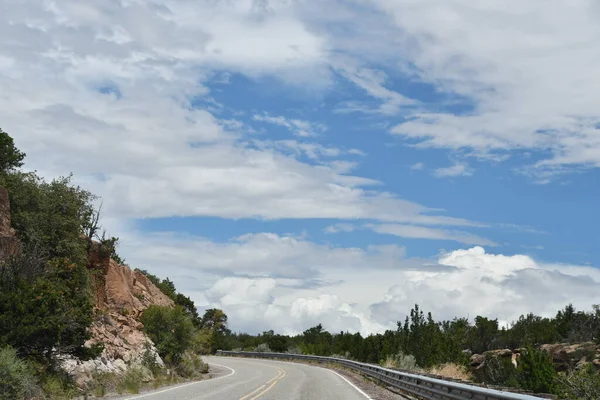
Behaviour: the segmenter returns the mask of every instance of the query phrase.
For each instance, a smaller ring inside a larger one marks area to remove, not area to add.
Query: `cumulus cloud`
[[[289,303],[274,301],[274,281],[266,279],[233,278],[225,278],[216,282],[214,286],[208,290],[210,306],[217,306],[225,309],[231,321],[235,321],[234,328],[245,331],[258,332],[272,329],[278,332],[288,334],[297,334],[311,327],[323,322],[328,330],[335,332],[346,330],[360,332],[365,335],[385,329],[384,325],[377,324],[360,312],[356,311],[351,305],[342,301],[338,295],[325,293],[316,295],[312,297],[298,297]],[[232,303],[232,298],[237,299]]]
[[[429,271],[410,271],[405,273],[405,281],[391,287],[385,295],[382,301],[372,305],[371,310],[376,321],[386,321],[392,311],[409,309],[416,302],[425,309],[433,311],[436,318],[452,318],[456,316],[470,316],[483,315],[498,318],[505,325],[517,319],[520,315],[532,312],[545,316],[551,316],[568,303],[573,303],[577,308],[586,309],[599,301],[600,273],[597,268],[577,266],[540,263],[528,256],[518,255],[507,256],[500,254],[490,254],[480,247],[475,247],[470,249],[453,251],[439,258],[439,264],[455,267],[451,270]]]
[[[158,234],[140,236],[134,233],[124,237],[119,251],[132,265],[172,279],[180,290],[191,296],[201,310],[211,307],[222,307],[230,317],[232,329],[253,332],[271,329],[289,333],[296,333],[320,323],[332,331],[349,330],[366,334],[394,328],[397,320],[401,322],[416,302],[439,319],[467,316],[485,315],[508,323],[529,312],[549,316],[570,302],[582,310],[600,302],[600,271],[595,267],[546,263],[521,254],[508,255],[488,253],[480,246],[450,252],[426,259],[408,257],[404,248],[392,245],[371,246],[366,249],[318,244],[302,238],[264,233],[247,235],[219,243],[208,239]]]

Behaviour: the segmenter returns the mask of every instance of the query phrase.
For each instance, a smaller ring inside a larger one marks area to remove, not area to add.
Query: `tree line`
[[[564,343],[598,342],[600,330],[600,309],[594,305],[591,311],[577,310],[570,303],[550,318],[529,314],[521,316],[509,326],[500,326],[498,320],[478,315],[472,322],[467,318],[455,318],[451,320],[435,321],[431,312],[425,313],[417,304],[412,308],[404,321],[398,321],[396,329],[366,336],[359,333],[341,332],[332,333],[324,329],[321,323],[297,335],[283,335],[268,331],[254,335],[243,333],[233,333],[224,339],[225,350],[254,350],[260,348],[278,352],[297,352],[325,356],[341,356],[368,363],[379,363],[399,353],[412,355],[419,366],[426,368],[445,363],[467,364],[471,354],[480,354],[489,350],[500,349],[516,349],[528,346],[536,347],[541,344]]]

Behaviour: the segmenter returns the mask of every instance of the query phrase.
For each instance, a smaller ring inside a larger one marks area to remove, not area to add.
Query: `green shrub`
[[[177,365],[186,350],[192,346],[194,334],[194,325],[184,309],[179,306],[172,308],[160,306],[152,305],[145,310],[140,318],[144,326],[143,330],[150,338],[154,342],[159,354],[165,362],[175,365]]]
[[[271,352],[271,350],[268,344],[266,343],[261,343],[253,350],[256,352]]]
[[[164,368],[160,365],[156,359],[156,354],[152,351],[150,342],[145,342],[145,349],[142,355],[141,360],[141,365],[149,370],[155,378],[163,373]]]
[[[32,369],[25,361],[19,359],[15,349],[8,346],[0,349],[0,400],[18,400],[31,397],[37,390],[36,383]]]
[[[557,377],[558,377],[549,354],[545,351],[536,349],[532,347],[527,347],[522,353],[518,361],[518,366],[516,372],[516,379],[518,387],[523,389],[532,391],[536,393],[557,393]]]
[[[562,398],[570,400],[595,400],[600,399],[600,375],[593,365],[588,365],[566,374],[561,374],[558,379],[559,389]]]
[[[175,369],[177,374],[185,378],[192,378],[208,372],[208,364],[204,363],[201,357],[188,351],[182,357]]]
[[[43,378],[42,389],[47,398],[53,400],[70,400],[74,398],[78,395],[78,391],[73,380],[66,375],[63,371],[56,371],[54,372],[46,372]]]

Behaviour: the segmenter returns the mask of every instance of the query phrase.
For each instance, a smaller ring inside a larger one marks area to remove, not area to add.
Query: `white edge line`
[[[373,400],[370,396],[354,384],[342,375],[335,371],[330,369],[324,368],[335,374],[345,381],[346,382],[367,399],[369,400]]]
[[[208,362],[209,366],[213,365],[225,368],[231,371],[228,375],[222,376],[215,378],[198,381],[193,382],[181,385],[168,388],[160,391],[156,391],[149,393],[137,396],[125,398],[124,400],[129,400],[138,399],[159,394],[189,386],[205,382],[209,382],[217,380],[231,376],[235,374],[235,370],[231,368],[224,365]]]

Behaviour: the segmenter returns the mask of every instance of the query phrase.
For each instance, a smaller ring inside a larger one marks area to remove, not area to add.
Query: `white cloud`
[[[406,281],[393,286],[384,297],[383,301],[373,305],[371,309],[376,320],[383,321],[389,318],[389,313],[395,310],[406,310],[416,303],[426,310],[432,310],[436,318],[452,318],[456,316],[470,316],[483,315],[499,319],[504,324],[514,321],[520,315],[532,312],[545,316],[551,316],[571,301],[578,309],[588,309],[600,300],[598,293],[600,286],[600,273],[597,268],[546,264],[537,262],[529,257],[521,255],[508,256],[488,254],[479,246],[468,250],[458,250],[441,257],[439,263],[443,265],[454,266],[454,270],[443,270],[435,272],[423,272],[415,271],[405,273]]]
[[[398,113],[402,107],[414,105],[418,102],[399,93],[389,89],[384,86],[388,78],[384,71],[357,65],[355,61],[349,58],[341,58],[332,63],[339,73],[365,91],[368,95],[381,101],[381,104],[376,108],[371,108],[359,102],[347,102],[337,109],[338,112],[352,112],[357,111],[371,113],[378,113],[386,115],[393,115]]]
[[[375,268],[386,269],[395,268],[404,258],[405,251],[403,247],[393,245],[385,246],[371,246],[366,249],[316,244],[308,240],[287,235],[279,235],[271,233],[259,233],[240,236],[223,243],[217,243],[206,238],[168,233],[141,234],[122,226],[118,229],[122,231],[120,251],[133,266],[144,265],[157,271],[167,264],[180,266],[179,274],[202,273],[217,273],[224,277],[234,275],[279,278],[321,280],[321,271],[344,271],[362,267],[369,262]]]
[[[405,249],[396,245],[347,248],[316,244],[306,239],[267,233],[250,234],[219,243],[208,239],[168,234],[143,234],[128,225],[129,219],[174,216],[215,216],[227,218],[305,218],[370,219],[397,223],[393,230],[406,236],[447,237],[467,243],[485,240],[460,232],[428,226],[478,226],[475,222],[452,217],[384,191],[379,181],[347,174],[354,166],[341,156],[354,151],[296,141],[280,143],[248,142],[242,121],[221,119],[207,84],[216,74],[243,74],[251,78],[273,77],[295,89],[326,91],[335,83],[330,70],[338,71],[379,103],[373,108],[364,103],[351,103],[355,108],[388,115],[412,109],[409,119],[392,132],[420,142],[419,146],[471,151],[484,158],[517,149],[549,150],[554,155],[536,166],[551,174],[572,163],[600,164],[598,97],[600,60],[597,56],[597,7],[590,2],[525,1],[475,3],[464,0],[372,0],[379,10],[362,13],[367,5],[327,2],[319,9],[309,2],[195,1],[134,2],[34,1],[0,3],[0,123],[29,155],[29,165],[49,177],[74,171],[79,182],[104,197],[108,226],[122,241],[122,253],[131,264],[174,279],[179,288],[203,305],[222,305],[232,316],[233,328],[255,331],[262,327],[296,331],[321,321],[331,330],[351,329],[369,333],[394,324],[416,301],[439,318],[483,314],[509,321],[529,311],[550,315],[569,301],[582,308],[598,302],[600,274],[592,267],[546,264],[521,255],[491,255],[478,248],[456,251],[435,260],[416,260],[405,257]],[[473,109],[461,116],[431,110],[394,90],[391,71],[400,63],[401,71],[473,103]],[[295,132],[299,137],[320,130],[314,122],[256,114]],[[319,158],[333,158],[325,165],[302,162],[289,149]],[[204,99],[211,108],[197,109],[191,104]],[[113,93],[100,93],[101,88],[112,88]]]
[[[209,292],[210,306],[216,306],[224,308],[237,329],[241,327],[245,331],[260,332],[272,329],[279,333],[290,334],[298,334],[307,329],[320,323],[333,332],[348,330],[355,332],[360,332],[364,335],[384,330],[386,326],[374,322],[351,305],[342,301],[338,295],[324,293],[309,297],[298,297],[288,303],[274,301],[273,295],[276,290],[273,280],[266,279],[232,278],[226,278],[216,282]]]
[[[309,137],[316,136],[327,130],[327,125],[320,123],[313,123],[309,121],[296,119],[290,119],[283,116],[271,116],[265,113],[264,115],[257,114],[253,115],[253,120],[272,124],[285,127],[286,128],[295,135],[301,137]]]
[[[316,70],[329,71],[325,41],[296,18],[295,5],[274,1],[266,10],[241,0],[227,5],[212,2],[112,3],[103,6],[93,2],[64,1],[49,3],[32,1],[12,6],[0,5],[0,51],[5,56],[0,73],[3,103],[0,112],[2,126],[28,154],[28,166],[49,177],[74,172],[77,180],[104,198],[106,216],[125,218],[150,218],[174,216],[216,216],[226,218],[316,218],[371,219],[430,225],[474,225],[470,221],[438,215],[436,211],[383,191],[378,181],[348,174],[356,165],[343,158],[359,152],[297,141],[278,142],[276,146],[266,141],[247,141],[244,124],[191,106],[201,98],[216,106],[205,83],[221,70],[244,73],[249,76],[270,75],[296,85],[320,84]],[[280,123],[289,123],[296,130],[321,129],[318,124],[285,118]],[[311,163],[297,160],[298,151],[313,159]],[[111,87],[119,96],[98,91],[103,87]],[[315,158],[329,157],[322,165],[314,165]]]
[[[465,0],[432,0],[417,2],[410,0],[372,0],[373,4],[390,17],[388,28],[396,33],[393,46],[406,70],[423,81],[434,84],[439,90],[461,96],[473,109],[461,115],[434,111],[421,111],[393,129],[393,133],[420,141],[420,146],[453,149],[471,149],[480,154],[525,149],[541,150],[552,154],[549,158],[536,164],[538,170],[551,169],[556,165],[585,164],[596,166],[600,165],[600,133],[596,127],[600,120],[597,94],[600,88],[600,61],[595,40],[600,34],[597,18],[599,10],[595,2],[585,1],[570,2],[535,0],[526,2],[512,1],[494,1],[478,4]]]
[[[410,169],[413,170],[422,170],[424,167],[424,163],[420,162],[419,162],[410,166]]]
[[[433,239],[454,241],[466,244],[471,244],[490,246],[497,246],[497,243],[485,238],[466,232],[433,228],[419,226],[395,224],[370,224],[365,226],[377,233],[388,234],[406,238]]]
[[[458,163],[451,166],[435,169],[432,175],[438,178],[453,177],[464,176],[469,176],[473,175],[473,169],[466,164],[462,163]]]
[[[403,249],[396,246],[382,246],[365,249],[324,246],[301,239],[270,234],[252,234],[223,243],[196,238],[177,240],[167,235],[146,235],[142,237],[124,237],[120,251],[133,265],[173,279],[177,287],[194,299],[201,308],[222,307],[230,317],[231,327],[235,330],[255,332],[270,329],[288,333],[296,333],[320,323],[332,331],[348,330],[369,333],[395,327],[396,321],[402,321],[415,302],[439,319],[483,315],[509,322],[528,312],[549,316],[570,302],[581,310],[600,302],[600,270],[593,267],[543,263],[524,255],[488,254],[480,246],[442,254],[438,259],[407,259]]]
[[[346,232],[346,233],[355,231],[357,229],[355,225],[347,223],[339,223],[333,225],[327,226],[324,230],[325,233],[335,233]]]

